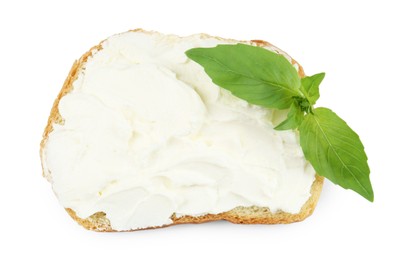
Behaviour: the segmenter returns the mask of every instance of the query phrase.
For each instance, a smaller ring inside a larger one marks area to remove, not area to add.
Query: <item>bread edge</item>
[[[252,207],[237,207],[229,211],[217,214],[208,214],[200,216],[185,216],[177,217],[175,213],[171,216],[172,224],[146,228],[144,229],[151,229],[165,227],[180,224],[196,224],[220,220],[225,220],[237,224],[285,224],[302,221],[312,214],[316,206],[320,196],[323,184],[324,178],[316,174],[316,176],[311,188],[311,196],[302,207],[299,213],[293,214],[280,211],[273,213],[266,207],[250,206]],[[43,134],[43,138],[40,144],[40,155],[41,159],[43,176],[52,182],[50,173],[45,172],[44,149],[49,135],[53,130],[53,124],[63,124],[63,119],[60,114],[58,108],[59,103],[62,97],[70,92],[73,87],[73,83],[77,78],[82,68],[94,52],[101,50],[103,41],[102,40],[99,44],[93,47],[74,62],[61,90],[53,104],[48,121]],[[98,212],[84,219],[77,216],[74,210],[69,208],[65,208],[68,214],[78,223],[88,230],[103,232],[115,232],[104,212]],[[243,42],[263,47],[272,47],[278,50],[282,54],[290,57],[289,55],[270,43],[262,40],[240,41],[211,36],[206,34],[201,34],[202,37],[213,38],[226,41]],[[301,78],[305,75],[301,65],[291,58],[293,64],[298,64],[298,73]],[[146,31],[142,29],[136,29],[129,32],[156,33],[151,31]],[[145,230],[143,229],[134,229],[127,231]]]

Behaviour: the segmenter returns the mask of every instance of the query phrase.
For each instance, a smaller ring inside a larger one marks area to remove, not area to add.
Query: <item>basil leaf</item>
[[[319,90],[319,86],[324,78],[325,77],[325,73],[320,73],[312,76],[308,76],[304,77],[301,81],[302,86],[302,90],[306,97],[309,101],[311,105],[314,105],[319,98],[320,97]]]
[[[354,190],[368,200],[373,202],[374,196],[369,176],[370,172],[367,162],[367,157],[364,151],[364,147],[360,140],[358,135],[339,117],[333,112],[326,108],[317,108],[313,110],[313,114],[307,114],[299,128],[300,134],[300,143],[306,158],[312,165],[319,175],[321,175],[344,188]]]
[[[290,62],[283,56],[260,47],[253,46],[242,44],[234,45],[221,45],[211,48],[196,48],[185,51],[188,57],[202,66],[215,84],[232,92],[232,94],[252,104],[258,105],[269,108],[285,109],[290,107],[293,101],[293,96],[299,96],[300,79],[296,70]]]
[[[296,129],[302,122],[304,118],[304,113],[300,108],[296,100],[292,104],[287,116],[287,119],[282,122],[277,126],[273,129],[278,130],[283,130]]]

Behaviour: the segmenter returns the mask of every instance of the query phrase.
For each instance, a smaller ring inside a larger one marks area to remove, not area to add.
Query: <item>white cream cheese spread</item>
[[[113,36],[102,43],[102,49],[93,53],[73,84],[73,90],[60,100],[59,111],[64,120],[64,124],[54,124],[43,152],[43,166],[63,207],[73,209],[79,217],[85,218],[97,212],[104,212],[114,230],[128,230],[170,224],[172,214],[197,216],[212,213],[221,213],[239,206],[253,206],[268,207],[273,213],[280,210],[290,213],[298,213],[310,196],[310,190],[315,177],[315,171],[304,158],[296,131],[274,131],[274,111],[248,104],[215,85],[199,65],[187,58],[184,52],[193,47],[209,47],[234,42],[198,35],[181,38],[176,36],[154,33],[128,32]]]

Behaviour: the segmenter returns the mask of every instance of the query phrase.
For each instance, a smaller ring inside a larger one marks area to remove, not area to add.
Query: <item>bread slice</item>
[[[323,177],[316,175],[316,176],[311,188],[311,196],[302,207],[299,213],[292,214],[281,211],[271,212],[269,208],[255,206],[247,207],[239,206],[229,211],[217,214],[210,214],[199,216],[188,216],[188,215],[177,217],[175,213],[171,216],[172,224],[160,226],[162,227],[179,224],[192,223],[200,223],[219,220],[224,220],[238,224],[283,224],[301,221],[312,214],[315,208],[321,192],[323,183]],[[92,56],[94,52],[102,49],[102,42],[92,48],[82,56],[79,60],[75,61],[63,86],[54,103],[45,129],[43,134],[43,138],[40,145],[40,153],[42,161],[43,175],[52,183],[52,178],[51,173],[45,171],[45,166],[44,149],[48,139],[49,134],[53,131],[54,124],[63,124],[64,121],[59,112],[59,101],[68,93],[72,90],[74,82],[83,68],[88,59]],[[77,216],[74,210],[67,208],[65,209],[73,219],[87,229],[97,231],[117,231],[112,228],[109,220],[104,212],[97,212],[90,216],[84,219]],[[272,46],[270,43],[260,40],[245,41],[245,43],[264,47]],[[296,61],[292,59],[292,64],[297,64],[300,77],[304,77],[304,72],[302,68]],[[131,32],[136,32],[149,33],[140,29],[136,29]],[[203,37],[223,40],[221,38],[203,35]],[[287,56],[285,52],[280,51],[283,55]]]

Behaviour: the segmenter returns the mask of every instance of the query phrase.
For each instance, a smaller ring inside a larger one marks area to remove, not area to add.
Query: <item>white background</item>
[[[89,257],[100,259],[204,259],[278,259],[370,259],[403,259],[404,206],[403,133],[404,67],[403,10],[398,1],[232,1],[153,1],[149,0],[137,1],[42,1],[0,1],[0,112],[1,118],[0,155],[0,259],[22,259],[26,257],[46,259],[83,259]],[[328,73],[321,87],[320,105],[330,107],[349,123],[353,129],[359,133],[367,151],[376,201],[371,204],[356,194],[335,186],[327,181],[318,205],[313,215],[303,222],[289,225],[237,225],[221,222],[199,225],[184,225],[161,229],[128,233],[98,233],[87,231],[71,220],[58,203],[49,183],[42,177],[39,155],[39,143],[53,102],[74,60],[94,45],[110,35],[138,27],[181,35],[203,32],[228,38],[243,39],[265,39],[284,50],[302,64],[308,75],[324,71]]]

